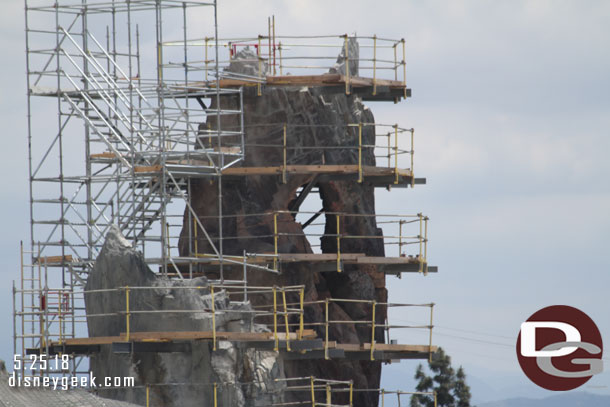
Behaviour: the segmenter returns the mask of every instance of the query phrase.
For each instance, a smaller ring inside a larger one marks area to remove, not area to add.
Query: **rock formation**
[[[256,87],[245,88],[243,100],[246,152],[242,166],[281,166],[283,162],[282,136],[283,126],[287,125],[288,164],[357,164],[358,129],[346,124],[374,122],[373,114],[356,95],[347,96],[342,90],[314,88],[267,87],[263,86],[262,95],[258,96]],[[317,183],[324,212],[375,214],[374,187],[365,183],[359,184],[353,181],[333,181],[308,175],[288,175],[284,184],[279,176],[252,176],[222,180],[222,214],[227,216],[222,220],[224,254],[242,255],[244,250],[250,253],[274,253],[273,216],[245,216],[281,210],[298,209],[290,206],[295,202],[297,190],[313,181]],[[385,276],[373,266],[345,266],[344,272],[313,273],[306,264],[296,264],[284,267],[279,275],[252,270],[248,274],[248,283],[254,285],[306,285],[305,301],[339,298],[386,301]],[[381,364],[375,361],[339,360],[284,360],[284,369],[287,377],[313,376],[339,380],[353,380],[356,388],[379,388]],[[218,183],[207,179],[195,179],[191,186],[191,203],[213,240],[219,236],[218,205]],[[278,219],[280,232],[290,234],[279,238],[279,253],[312,253],[311,244],[303,233],[303,227],[290,213],[281,213]],[[330,303],[330,319],[345,321],[370,321],[372,317],[371,305],[357,303]],[[351,324],[332,325],[330,340],[346,343],[371,342],[370,326]],[[344,239],[341,243],[341,253],[363,253],[373,256],[384,256],[382,239]],[[340,232],[344,234],[382,236],[373,217],[351,217],[342,223]],[[188,235],[189,217],[186,211],[179,249],[182,255],[193,255],[195,243]],[[257,66],[239,60],[248,56],[244,50],[229,67],[230,71],[258,76]],[[354,406],[377,406],[377,393],[355,393]],[[305,322],[324,322],[324,308],[320,307],[306,307]],[[240,124],[230,116],[223,116],[220,123],[223,130],[239,130]],[[374,126],[363,127],[363,145],[375,145]],[[220,102],[223,109],[239,108],[238,97],[222,96]],[[321,239],[322,252],[336,252],[336,238]],[[335,215],[326,215],[325,234],[336,234]],[[374,165],[375,159],[373,150],[367,147],[363,152],[363,165]],[[212,252],[200,230],[197,243],[199,252]],[[224,278],[242,279],[242,270],[226,268]],[[341,73],[345,71],[345,49],[332,70]],[[201,125],[202,129],[215,129],[219,124],[214,115]],[[385,324],[386,310],[382,307],[376,307],[377,324]],[[350,60],[350,75],[358,75],[357,63]],[[357,43],[352,38],[349,43],[350,53],[357,53]],[[382,329],[375,334],[378,344],[384,341]],[[214,269],[208,273],[214,278],[219,278]],[[223,139],[223,145],[230,145],[231,140]],[[268,236],[253,240],[252,236]],[[338,397],[336,403],[346,402]],[[321,328],[318,336],[324,337]],[[212,99],[212,109],[217,105]],[[202,137],[202,144],[209,142]]]
[[[95,377],[135,376],[136,385],[151,384],[151,398],[156,405],[173,406],[211,406],[213,400],[211,383],[258,383],[247,386],[225,384],[219,387],[219,406],[253,406],[269,404],[277,401],[272,392],[277,384],[273,380],[283,376],[282,366],[274,352],[251,349],[239,349],[230,342],[218,341],[217,350],[212,352],[210,341],[191,341],[189,350],[177,353],[156,353],[148,352],[114,353],[109,345],[103,345],[100,351],[90,357],[90,369]],[[171,331],[212,331],[212,325],[212,298],[206,277],[189,280],[168,280],[158,278],[146,265],[141,254],[132,248],[129,242],[122,237],[118,228],[113,227],[107,235],[105,243],[86,284],[86,291],[103,290],[130,287],[130,332]],[[85,299],[89,336],[117,336],[126,331],[126,299],[125,290],[87,292]],[[215,310],[222,311],[216,315],[217,331],[258,332],[266,328],[253,322],[249,312],[251,308],[247,303],[242,305],[231,302],[224,291],[214,293]],[[99,395],[145,405],[145,394],[141,387],[104,391]],[[199,312],[172,312],[190,310]],[[151,289],[140,289],[136,287],[151,287]]]

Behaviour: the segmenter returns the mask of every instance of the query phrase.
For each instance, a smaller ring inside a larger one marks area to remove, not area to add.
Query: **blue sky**
[[[545,395],[525,380],[516,362],[514,344],[520,323],[539,308],[557,303],[579,307],[596,321],[605,339],[610,340],[608,246],[610,235],[610,75],[610,3],[603,1],[457,1],[268,1],[220,0],[219,16],[221,36],[249,35],[266,31],[266,16],[275,14],[279,34],[374,34],[407,39],[407,77],[414,97],[397,105],[370,103],[378,122],[396,123],[416,129],[416,175],[428,178],[428,185],[409,190],[378,191],[378,213],[425,213],[431,218],[429,260],[440,267],[440,273],[425,278],[415,275],[396,280],[391,277],[390,299],[397,302],[437,302],[435,341],[451,354],[455,362],[465,366],[474,386],[486,397],[512,395]],[[23,22],[23,2],[10,0],[0,5],[0,42],[3,54],[0,79],[0,113],[3,125],[2,210],[0,301],[0,359],[12,359],[11,280],[19,278],[19,240],[28,241],[27,180]],[[397,377],[413,376],[415,363],[388,366],[384,384],[398,386]],[[610,393],[610,373],[593,378],[584,390]],[[407,342],[414,338],[406,334],[400,340]],[[395,318],[409,320],[409,316],[395,314]]]

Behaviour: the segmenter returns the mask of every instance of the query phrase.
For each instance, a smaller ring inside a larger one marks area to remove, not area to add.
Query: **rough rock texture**
[[[288,164],[357,164],[358,128],[346,128],[347,123],[374,123],[374,116],[359,97],[307,88],[267,87],[259,97],[253,88],[246,89],[244,96],[244,122],[246,129],[246,156],[242,166],[280,166],[283,162],[283,148],[275,147],[282,142],[283,125],[288,124]],[[288,175],[285,185],[278,176],[252,176],[222,181],[223,215],[232,215],[223,219],[223,250],[225,254],[241,255],[244,250],[251,253],[273,253],[273,216],[243,216],[288,209],[299,188],[313,180],[312,176]],[[248,284],[269,286],[305,284],[306,288],[305,301],[322,300],[327,297],[386,301],[385,276],[374,267],[346,266],[344,272],[312,273],[305,264],[296,264],[282,268],[280,276],[258,271],[249,271]],[[313,376],[341,380],[353,380],[356,388],[379,388],[381,368],[380,362],[339,360],[285,360],[284,367],[287,377]],[[325,211],[367,214],[375,213],[374,187],[349,181],[319,181],[318,186]],[[194,180],[191,187],[191,203],[211,238],[217,238],[219,233],[218,210],[218,186],[216,181]],[[279,214],[279,232],[291,234],[279,238],[279,253],[312,253],[311,244],[303,234],[302,225],[289,214]],[[351,303],[330,303],[330,320],[355,321],[370,320],[372,316],[371,306]],[[371,342],[370,328],[354,324],[332,325],[329,339],[345,343]],[[341,243],[341,253],[363,253],[374,256],[384,256],[382,239],[344,239]],[[381,235],[374,218],[345,218],[341,226],[341,234]],[[193,255],[195,243],[188,236],[188,213],[185,213],[185,224],[180,243],[181,255]],[[378,397],[375,393],[355,393],[354,406],[377,406]],[[306,307],[305,322],[320,322],[324,320],[323,307]],[[373,126],[363,128],[363,144],[373,145],[375,137]],[[321,242],[323,252],[336,252],[336,240],[333,236]],[[220,123],[223,129],[239,129],[239,123],[229,116],[225,116]],[[374,165],[375,159],[372,149],[363,149],[363,165]],[[222,97],[220,103],[224,108],[237,108],[238,98]],[[200,231],[198,235],[198,251],[210,253],[211,249]],[[336,222],[334,214],[326,219],[326,233],[335,234]],[[240,279],[243,271],[226,269],[223,277]],[[386,309],[377,306],[376,319],[379,324],[385,323]],[[202,128],[218,128],[216,118],[210,116]],[[344,58],[340,54],[335,71],[344,71]],[[357,53],[357,42],[349,40],[350,53]],[[383,342],[383,331],[377,330],[376,342]],[[252,302],[270,303],[271,298],[259,298]],[[350,71],[356,76],[357,70],[350,60]],[[209,274],[216,279],[219,275],[212,269]],[[310,147],[337,147],[331,150]],[[336,403],[347,403],[338,397]],[[321,328],[318,336],[324,337]],[[232,142],[223,138],[223,143]]]
[[[152,405],[177,406],[209,406],[213,401],[211,383],[259,382],[256,386],[223,385],[219,389],[219,402],[228,406],[256,406],[273,402],[270,392],[275,386],[274,379],[282,377],[282,367],[275,352],[238,349],[229,342],[219,341],[215,353],[211,348],[211,342],[191,341],[191,352],[173,353],[135,352],[131,354],[114,354],[109,346],[103,346],[101,351],[91,357],[90,366],[94,376],[134,376],[137,384],[178,384],[151,387]],[[211,309],[212,300],[206,277],[183,281],[159,279],[144,263],[142,255],[131,247],[129,242],[122,237],[118,228],[113,227],[107,235],[104,246],[87,281],[86,291],[130,286],[130,332],[161,331],[212,331]],[[89,336],[115,336],[126,331],[125,308],[126,300],[125,290],[88,293],[85,297]],[[216,311],[224,311],[216,316],[217,331],[249,332],[261,331],[264,327],[254,323],[249,315],[250,306],[231,303],[225,292],[215,292],[214,300]],[[105,397],[145,404],[144,392],[137,389],[121,389],[100,393]],[[192,313],[172,313],[171,310],[200,310]],[[161,311],[165,312],[138,313],[138,311]],[[135,287],[154,287],[143,290]]]

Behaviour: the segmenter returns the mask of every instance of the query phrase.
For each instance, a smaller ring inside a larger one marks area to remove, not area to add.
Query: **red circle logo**
[[[590,317],[580,310],[573,307],[562,305],[554,305],[540,310],[529,317],[527,321],[523,323],[517,340],[516,349],[519,363],[523,371],[530,380],[539,386],[549,390],[558,391],[565,391],[574,389],[583,385],[594,375],[600,373],[603,369],[603,345],[601,335],[596,325]]]

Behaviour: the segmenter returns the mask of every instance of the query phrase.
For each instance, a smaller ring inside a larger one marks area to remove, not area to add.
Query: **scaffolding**
[[[303,322],[304,308],[316,304],[328,308],[329,303],[358,300],[328,298],[320,302],[286,303],[286,292],[295,291],[302,296],[302,287],[248,287],[248,272],[281,273],[286,264],[309,263],[313,272],[344,271],[344,265],[374,265],[387,274],[436,272],[427,259],[428,219],[424,214],[387,215],[297,210],[316,183],[302,187],[293,210],[241,215],[273,224],[271,232],[246,239],[271,239],[273,251],[260,253],[234,252],[226,247],[247,237],[223,234],[223,220],[235,215],[222,213],[222,180],[259,175],[276,177],[283,183],[294,174],[315,175],[316,180],[348,180],[380,187],[413,187],[426,181],[414,175],[414,129],[395,124],[349,123],[344,126],[317,124],[352,139],[351,145],[292,146],[288,140],[309,124],[265,123],[265,130],[274,141],[265,145],[248,142],[244,114],[244,91],[253,86],[260,96],[265,87],[321,86],[337,93],[358,94],[365,100],[398,101],[411,95],[406,82],[405,41],[374,36],[276,36],[275,18],[269,19],[267,34],[246,38],[220,38],[218,32],[216,1],[186,0],[25,0],[25,13],[29,187],[30,201],[30,241],[21,247],[21,280],[13,286],[14,352],[26,361],[29,354],[70,354],[70,368],[48,373],[41,369],[20,372],[21,376],[52,374],[74,376],[87,372],[86,355],[97,342],[85,339],[86,319],[104,316],[85,314],[85,283],[110,229],[114,224],[162,278],[190,279],[216,270],[219,278],[210,280],[211,290],[225,290],[236,301],[247,301],[248,296],[271,292],[274,302],[253,310],[253,317],[265,319],[273,336],[256,339],[274,342],[275,350],[291,351],[291,345],[316,331],[325,333],[324,338],[307,337],[311,357],[326,358],[354,351],[373,361],[385,351],[398,359],[402,351],[424,358],[432,355],[432,303],[429,324],[413,327],[376,323],[374,307],[409,306],[416,305],[364,302],[373,308],[372,321],[356,321],[372,331],[369,344],[336,344],[328,339],[329,325],[342,323],[328,319],[307,324]],[[303,253],[282,253],[281,242],[294,235],[283,229],[283,219],[306,216],[303,237],[336,240],[335,253]],[[191,202],[192,183],[201,179],[217,180],[218,214],[210,220],[197,214]],[[342,243],[349,239],[381,239],[383,245],[395,248],[391,257],[374,257],[359,253],[342,253]],[[389,329],[430,329],[430,342],[414,350],[390,345]],[[129,332],[129,316],[148,312],[129,305],[129,292],[147,287],[116,287],[127,296],[128,309],[118,312],[126,321],[125,335],[111,342],[155,342],[153,333]],[[385,236],[357,236],[344,231],[345,220],[355,217],[369,218],[389,231]],[[331,151],[341,149],[350,151],[348,161],[331,165],[301,163],[303,150]],[[263,167],[244,166],[245,158],[263,148],[277,156]],[[235,73],[228,68],[238,60],[256,66],[258,75]],[[337,219],[335,231],[327,231],[315,220],[322,214]],[[215,331],[194,334],[193,338],[227,339],[232,335]],[[222,271],[242,268],[242,280],[227,280]],[[182,228],[186,228],[188,256],[178,252]],[[364,153],[373,153],[380,165],[364,165]],[[218,235],[209,234],[203,224],[217,221]],[[375,344],[377,329],[385,332],[388,344]],[[234,108],[223,107],[220,100],[228,97],[238,101]],[[364,142],[363,132],[373,132],[373,142]],[[186,23],[195,16],[200,23],[194,28]],[[215,119],[216,126],[202,126],[209,118]],[[283,308],[277,306],[277,294],[283,295]],[[205,309],[213,318],[222,310]],[[356,54],[351,42],[359,41]],[[221,125],[228,117],[233,125]],[[336,50],[344,50],[337,60]]]

